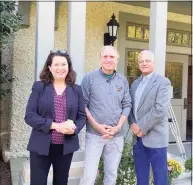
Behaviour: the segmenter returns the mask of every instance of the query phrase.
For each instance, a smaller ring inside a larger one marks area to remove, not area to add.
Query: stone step
[[[72,177],[74,178],[69,178],[68,185],[79,185],[80,179],[82,177]]]
[[[80,177],[72,177],[74,178],[69,178],[68,183],[68,185],[79,185],[80,179]],[[53,185],[52,182],[48,182],[48,184],[46,185]],[[26,185],[30,185],[28,184],[23,184]]]
[[[79,185],[80,179],[82,177],[69,177],[68,184],[69,185]],[[29,181],[27,182],[26,183],[22,177],[21,175],[19,178],[19,185],[30,185],[30,182]],[[53,181],[48,181],[48,184],[46,185],[53,185],[52,182]]]
[[[192,183],[192,179],[193,178],[189,177],[184,179],[179,179],[173,180],[172,185],[191,185]]]
[[[177,183],[178,182],[184,181],[190,179],[192,174],[192,172],[189,172],[183,171],[181,175],[176,179],[173,181]]]
[[[83,161],[84,161],[84,152],[80,150],[80,151],[75,152],[73,156],[72,162]]]
[[[84,152],[80,151],[78,151],[74,153],[73,158],[70,169],[69,174],[69,181],[68,185],[78,185],[80,180],[80,178],[83,174],[84,166]],[[22,169],[19,175],[19,185],[30,185],[30,169],[29,160],[25,160],[22,165]],[[51,166],[48,176],[48,185],[52,185],[53,170]]]

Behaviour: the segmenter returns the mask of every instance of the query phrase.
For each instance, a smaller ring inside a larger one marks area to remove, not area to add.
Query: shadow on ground
[[[10,165],[9,161],[8,163],[3,162],[2,156],[0,156],[0,185],[11,185],[11,178],[10,169]]]

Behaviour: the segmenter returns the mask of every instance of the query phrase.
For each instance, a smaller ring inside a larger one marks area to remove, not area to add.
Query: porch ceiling
[[[179,1],[171,1],[169,2],[168,3],[168,12],[171,12],[179,14],[187,15],[192,16],[192,1],[183,1],[185,2]],[[135,6],[145,7],[146,8],[150,8],[150,2],[146,1],[124,1],[119,3],[127,4]]]

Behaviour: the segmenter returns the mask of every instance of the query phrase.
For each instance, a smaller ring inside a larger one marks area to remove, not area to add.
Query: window
[[[139,69],[138,63],[138,59],[139,51],[128,51],[127,56],[127,78],[130,85],[134,82],[133,81],[139,77],[141,73]]]
[[[148,26],[142,25],[133,24],[127,23],[127,39],[143,40],[147,41],[149,38],[149,30]]]
[[[183,31],[174,30],[170,29],[167,29],[167,44],[169,45],[186,46],[190,47],[191,45],[191,32]],[[130,23],[127,22],[127,39],[129,40],[144,41],[148,42],[149,40],[149,26],[147,25],[141,25]]]
[[[169,78],[173,87],[173,98],[176,99],[182,99],[182,80],[183,74],[182,76],[183,70],[183,64],[178,62],[172,62],[166,61],[166,70],[165,68],[166,77]],[[128,51],[127,54],[127,69],[126,67],[127,73],[127,78],[130,85],[141,75],[141,73],[139,69],[138,60],[138,56],[140,52],[141,51]]]
[[[170,61],[166,62],[166,77],[170,79],[171,83],[171,84],[173,87],[173,99],[182,99],[182,80],[183,74],[182,76],[183,68],[183,64],[178,62],[168,62]]]
[[[167,44],[174,45],[186,46],[190,46],[191,45],[190,38],[190,33],[186,32],[184,32],[173,30],[168,30],[167,37]]]

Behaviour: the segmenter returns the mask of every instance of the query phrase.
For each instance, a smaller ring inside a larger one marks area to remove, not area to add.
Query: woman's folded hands
[[[76,126],[73,121],[74,120],[67,120],[67,121],[60,123],[59,122],[57,129],[56,127],[56,131],[61,133],[71,135],[75,133]]]

